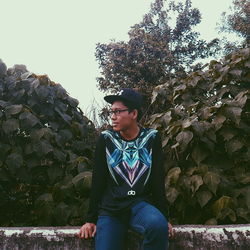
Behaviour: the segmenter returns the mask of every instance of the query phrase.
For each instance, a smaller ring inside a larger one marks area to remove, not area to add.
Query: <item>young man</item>
[[[110,112],[113,129],[102,132],[97,143],[92,181],[92,185],[89,209],[85,224],[81,228],[79,234],[79,238],[84,238],[95,237],[95,244],[96,250],[118,250],[123,249],[124,243],[124,237],[128,228],[130,228],[144,235],[143,245],[143,249],[152,250],[167,250],[168,236],[173,234],[172,227],[167,221],[167,207],[165,193],[164,175],[161,140],[158,134],[157,130],[143,128],[138,125],[138,120],[141,116],[142,96],[137,92],[131,89],[124,89],[116,95],[110,95],[103,98],[112,105]]]

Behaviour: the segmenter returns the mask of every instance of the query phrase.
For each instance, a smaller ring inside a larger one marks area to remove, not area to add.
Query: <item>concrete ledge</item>
[[[69,250],[73,249],[78,250],[94,250],[94,240],[81,240],[76,237],[79,227],[20,227],[6,228],[0,227],[0,250],[44,250],[42,249],[50,250]],[[250,249],[250,224],[244,225],[208,226],[191,225],[175,226],[175,237],[170,240],[169,250],[178,249],[184,249],[207,250],[218,249],[229,250],[233,249],[242,250]],[[142,237],[136,233],[130,231],[128,235],[127,250],[139,250],[142,242]]]
[[[250,249],[250,224],[246,224],[244,225],[234,225],[212,226],[190,225],[176,226],[175,229],[176,233],[174,238],[170,242],[170,250],[177,249],[182,249],[189,250],[193,249],[198,250],[212,250],[216,249],[229,250],[243,250]]]

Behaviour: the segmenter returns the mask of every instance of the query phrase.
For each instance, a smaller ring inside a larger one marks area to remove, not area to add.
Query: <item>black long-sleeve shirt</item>
[[[161,140],[157,130],[152,129],[140,128],[140,132],[136,138],[132,140],[126,140],[117,132],[113,130],[107,130],[102,132],[98,140],[95,153],[95,158],[92,179],[92,185],[90,199],[89,210],[85,222],[96,223],[98,216],[106,214],[113,215],[121,215],[129,212],[131,206],[141,201],[146,201],[156,206],[167,218],[167,203],[165,195],[165,189],[162,150]]]

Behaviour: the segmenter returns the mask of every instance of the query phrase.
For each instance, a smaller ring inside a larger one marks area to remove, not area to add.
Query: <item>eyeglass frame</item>
[[[114,110],[109,110],[108,112],[109,116],[116,115],[114,116],[119,116],[120,114],[121,113],[127,111],[131,112],[130,111],[130,109],[126,108],[128,109],[122,109],[124,110],[120,109]]]

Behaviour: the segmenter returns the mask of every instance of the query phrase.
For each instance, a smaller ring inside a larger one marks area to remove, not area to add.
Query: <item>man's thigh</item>
[[[98,217],[96,233],[95,240],[95,249],[98,250],[122,250],[124,246],[124,240],[126,231],[126,227],[124,225],[118,218],[104,215],[106,216],[100,216]]]
[[[131,214],[130,225],[133,229],[139,233],[144,234],[148,231],[155,230],[161,230],[165,231],[168,223],[164,215],[154,206],[146,202],[142,201],[134,206],[133,208],[132,206]]]

